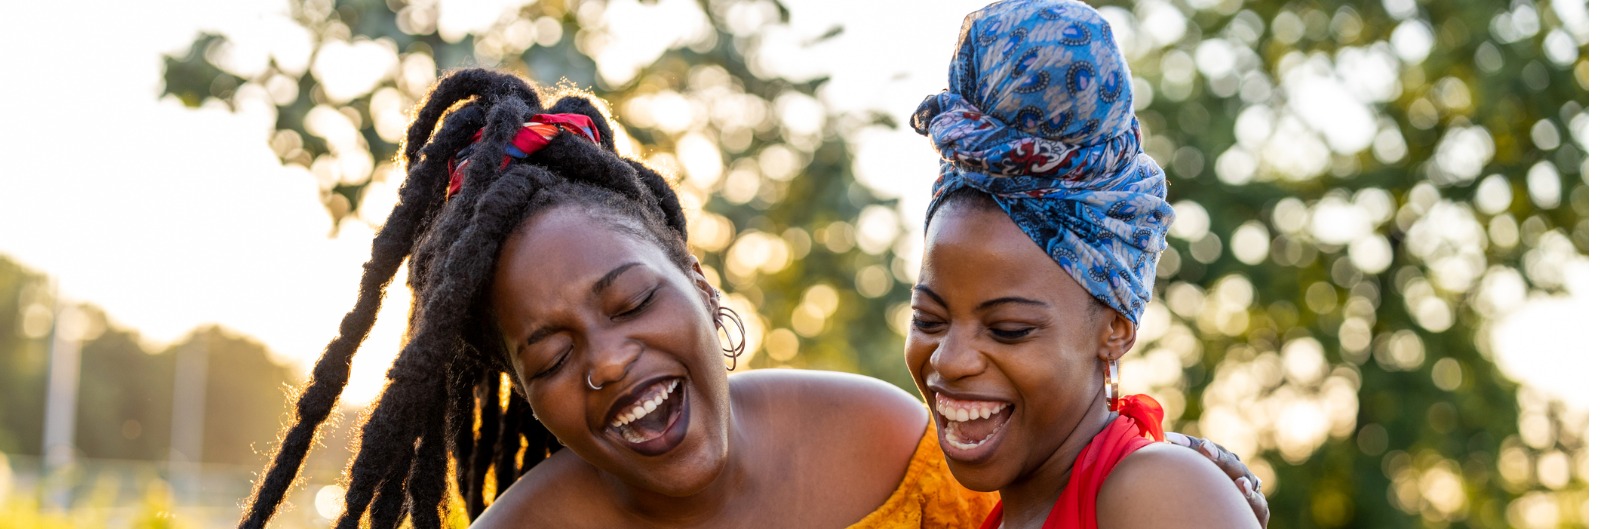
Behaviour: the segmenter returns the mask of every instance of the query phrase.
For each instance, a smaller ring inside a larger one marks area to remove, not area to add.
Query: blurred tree
[[[272,445],[287,409],[283,399],[262,397],[277,394],[301,379],[290,368],[273,359],[263,345],[215,326],[199,329],[181,342],[161,351],[149,351],[136,334],[108,323],[105,314],[94,306],[78,305],[69,310],[82,345],[76,432],[76,445],[82,457],[157,461],[169,458],[177,351],[189,346],[203,347],[208,355],[204,410],[202,462],[261,467],[267,454],[260,448]],[[49,335],[55,322],[52,313],[54,302],[48,279],[0,256],[0,373],[0,398],[7,404],[0,408],[0,452],[39,456],[42,434]]]
[[[82,456],[90,458],[141,460],[164,460],[168,457],[172,428],[174,357],[169,354],[152,354],[144,349],[133,332],[114,328],[84,342],[82,347],[81,374],[77,411],[76,444]]]
[[[1128,386],[1158,394],[1180,429],[1213,437],[1243,455],[1266,480],[1277,527],[1585,527],[1587,415],[1506,380],[1494,363],[1488,324],[1533,296],[1564,291],[1568,267],[1588,260],[1587,4],[1573,0],[1515,1],[1509,4],[1395,0],[1357,5],[1326,1],[1115,0],[1104,6],[1133,68],[1147,150],[1168,170],[1179,215],[1140,349],[1124,370]],[[297,0],[275,25],[291,46],[241,46],[228,36],[202,35],[185,55],[167,58],[166,92],[191,105],[217,104],[274,117],[269,141],[285,165],[302,167],[320,182],[332,217],[380,221],[394,194],[392,159],[410,107],[443,67],[486,65],[518,70],[548,85],[566,80],[610,100],[638,155],[677,174],[692,219],[691,242],[759,334],[749,366],[788,365],[858,371],[908,385],[899,355],[908,269],[890,250],[906,233],[880,199],[855,182],[847,136],[882,116],[834,114],[814,96],[826,78],[787,79],[767,52],[782,42],[826,39],[837,31],[794,38],[784,5],[775,1],[528,1],[475,27],[445,13],[461,3],[432,0]]]
[[[402,175],[392,164],[410,109],[444,68],[484,65],[519,71],[544,85],[589,88],[609,103],[630,139],[623,148],[681,178],[678,187],[691,217],[691,245],[750,326],[752,355],[740,365],[760,367],[786,365],[864,372],[911,388],[899,355],[861,353],[900,351],[903,333],[885,324],[909,295],[904,270],[898,274],[888,251],[905,231],[887,201],[855,181],[847,138],[851,130],[885,120],[881,115],[834,115],[815,96],[825,78],[788,79],[760,59],[765,47],[778,46],[772,32],[787,30],[788,9],[776,1],[645,2],[536,1],[488,15],[493,22],[478,28],[454,27],[446,10],[471,8],[432,1],[291,1],[289,16],[270,24],[305,42],[272,43],[260,60],[244,57],[229,36],[202,34],[184,55],[166,58],[166,92],[193,106],[220,102],[238,111],[276,116],[269,141],[285,165],[306,169],[321,184],[329,211],[336,221],[353,217],[381,223]],[[810,44],[838,34],[835,29],[802,37]],[[591,56],[610,50],[598,68]]]
[[[6,404],[0,407],[0,453],[38,455],[42,454],[43,418],[43,398],[49,359],[47,336],[52,322],[53,302],[49,284],[44,277],[0,255],[0,401]]]
[[[300,382],[300,376],[287,366],[272,358],[263,344],[216,326],[209,326],[197,330],[186,339],[163,352],[163,356],[177,356],[185,347],[200,347],[206,353],[205,401],[204,406],[202,460],[209,463],[222,463],[257,469],[264,465],[277,438],[281,424],[288,410],[282,396],[286,389]]]
[[[1569,267],[1588,262],[1587,4],[1559,1],[1495,3],[1386,1],[1354,4],[1320,1],[1142,0],[1102,8],[1115,25],[1135,73],[1147,149],[1168,171],[1178,215],[1161,268],[1162,309],[1133,371],[1149,373],[1147,382],[1179,416],[1178,427],[1223,441],[1268,476],[1276,525],[1299,527],[1585,527],[1587,417],[1507,380],[1494,363],[1489,323],[1534,296],[1564,292]]]

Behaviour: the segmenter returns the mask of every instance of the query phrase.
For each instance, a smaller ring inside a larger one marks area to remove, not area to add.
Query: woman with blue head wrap
[[[928,136],[943,159],[929,209],[923,269],[913,295],[913,328],[905,350],[909,369],[936,417],[943,450],[958,481],[975,490],[999,490],[1002,499],[984,527],[1130,527],[1137,526],[1244,527],[1256,525],[1244,496],[1260,502],[1253,476],[1234,482],[1194,452],[1163,443],[1160,405],[1145,395],[1118,395],[1117,360],[1130,349],[1154,285],[1154,272],[1172,216],[1163,171],[1143,152],[1126,65],[1106,21],[1092,8],[1074,0],[1007,0],[986,7],[966,18],[950,68],[949,90],[926,98],[911,121],[915,130]]]

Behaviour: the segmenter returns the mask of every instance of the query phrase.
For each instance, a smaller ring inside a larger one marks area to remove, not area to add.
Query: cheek
[[[937,340],[917,332],[913,330],[907,339],[904,354],[905,361],[916,383],[920,386],[924,384],[921,376],[928,366],[933,353],[937,348],[938,344]]]
[[[691,336],[686,331],[692,329],[696,332],[692,335],[698,338],[707,333],[697,332],[707,329],[712,329],[715,321],[709,307],[702,302],[689,285],[672,283],[670,287],[663,288],[660,292],[656,307],[652,309],[646,319],[653,333],[669,333],[681,336]]]
[[[1068,406],[1086,392],[1086,387],[1091,386],[1097,387],[1100,382],[1092,354],[1075,354],[1064,345],[1058,348],[1044,348],[1027,351],[1018,351],[1014,358],[1030,358],[1036,361],[1013,364],[1007,371],[1019,388],[1029,393],[1030,400],[1037,402],[1054,402],[1062,406]]]
[[[904,351],[904,356],[908,365],[916,365],[926,362],[928,356],[927,351],[929,351],[927,339],[919,336],[914,330],[906,340]]]
[[[527,379],[526,375],[530,373],[527,370],[526,364],[519,355],[512,353],[507,353],[506,357],[511,367],[509,375],[513,384],[517,384]],[[524,395],[530,395],[528,385],[522,384]]]
[[[582,400],[562,392],[549,390],[536,391],[524,385],[524,392],[529,395],[526,399],[532,409],[534,417],[552,434],[565,445],[570,445],[579,433],[587,430],[582,415]],[[514,394],[512,398],[522,398]]]

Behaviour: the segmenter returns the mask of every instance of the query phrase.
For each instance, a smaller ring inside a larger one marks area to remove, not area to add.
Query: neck
[[[1094,437],[1104,429],[1117,415],[1105,408],[1103,398],[1090,399],[1090,406],[1073,429],[1044,461],[1032,471],[999,490],[1003,507],[1003,526],[1009,528],[1042,526],[1070,480],[1072,467],[1078,456]]]
[[[672,496],[628,485],[607,474],[603,474],[618,498],[623,509],[648,526],[704,526],[726,514],[737,497],[750,494],[750,450],[742,448],[749,446],[750,439],[735,405],[729,414],[729,445],[727,451],[727,461],[713,481],[704,488],[686,496]]]

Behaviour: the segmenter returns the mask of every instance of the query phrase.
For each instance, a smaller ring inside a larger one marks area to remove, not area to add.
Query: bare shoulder
[[[1161,443],[1156,443],[1137,450],[1118,463],[1100,490],[1097,502],[1099,524],[1106,529],[1144,527],[1242,528],[1259,526],[1258,522],[1240,492],[1215,464],[1187,448]]]
[[[815,370],[783,369],[762,369],[738,373],[730,378],[730,385],[737,398],[752,398],[765,407],[780,407],[787,413],[810,419],[826,419],[835,424],[843,420],[850,425],[870,429],[876,434],[901,439],[913,448],[927,427],[929,414],[921,401],[902,389],[881,380],[857,374]]]
[[[858,512],[863,517],[891,496],[903,480],[929,422],[929,414],[918,399],[898,387],[870,377],[834,372],[782,369],[743,372],[730,380],[737,408],[765,416],[765,428],[789,455],[803,462],[803,480],[828,486],[795,493],[815,504],[833,505],[840,512]]]
[[[584,484],[592,481],[593,469],[572,454],[562,451],[536,466],[520,478],[489,506],[472,524],[473,528],[571,527],[594,520],[592,516],[587,517],[581,514],[593,506],[592,495],[580,493],[591,489]]]

